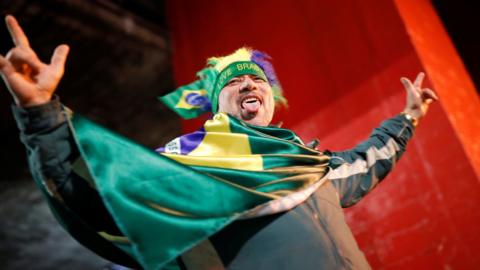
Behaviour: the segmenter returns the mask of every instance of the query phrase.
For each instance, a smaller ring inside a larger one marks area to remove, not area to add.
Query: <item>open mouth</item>
[[[241,104],[242,109],[246,110],[248,113],[252,113],[257,112],[262,104],[262,101],[260,97],[250,95],[242,99]]]

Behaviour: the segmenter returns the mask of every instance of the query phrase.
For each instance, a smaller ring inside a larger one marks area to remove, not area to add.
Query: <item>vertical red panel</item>
[[[476,151],[465,144],[477,145],[478,125],[459,115],[478,111],[478,97],[470,95],[471,85],[465,81],[466,74],[428,1],[330,1],[324,0],[286,1],[260,1],[246,0],[237,2],[225,1],[176,0],[168,3],[168,12],[172,36],[175,77],[179,85],[191,81],[196,71],[203,67],[205,59],[210,56],[227,54],[244,45],[267,51],[274,59],[274,63],[290,104],[290,109],[278,112],[276,119],[284,121],[286,127],[294,130],[305,139],[320,138],[322,148],[337,150],[348,148],[365,138],[380,121],[401,111],[404,105],[404,91],[399,81],[400,76],[412,77],[421,70],[427,70],[443,102],[432,106],[430,114],[422,122],[396,170],[371,194],[357,205],[347,211],[347,218],[360,246],[375,269],[474,269],[480,262],[475,252],[480,236],[478,228],[480,213],[475,206],[480,204],[480,184],[474,169]],[[449,90],[453,86],[441,78],[451,79],[467,90],[467,94]],[[473,101],[467,106],[454,106],[455,100],[465,101],[465,95]],[[434,42],[421,42],[422,37],[427,38],[431,33],[435,34]],[[187,130],[193,128],[198,122],[185,124]],[[441,65],[433,65],[433,59],[442,59]],[[418,19],[427,23],[428,27],[421,28]],[[428,55],[427,51],[435,51],[435,57]],[[412,33],[427,28],[427,32]]]
[[[397,0],[396,4],[409,33],[416,52],[423,65],[429,74],[433,84],[436,88],[441,98],[442,107],[448,112],[448,117],[456,131],[470,161],[478,176],[480,176],[480,116],[480,99],[476,92],[472,81],[469,76],[465,67],[458,55],[447,33],[429,1],[425,0],[418,1],[406,0]]]

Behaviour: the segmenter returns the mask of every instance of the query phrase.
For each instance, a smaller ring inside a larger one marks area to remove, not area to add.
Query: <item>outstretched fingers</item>
[[[51,59],[51,65],[55,67],[63,67],[65,64],[69,50],[69,46],[64,44],[57,46],[56,49],[55,49]]]
[[[407,93],[406,106],[403,112],[404,112],[411,116],[417,120],[425,116],[429,107],[429,104],[434,101],[438,100],[438,98],[434,91],[428,88],[422,88],[422,84],[425,77],[425,73],[420,72],[413,83],[408,79],[404,77],[400,79]]]
[[[400,79],[402,83],[403,84],[405,89],[409,95],[418,96],[419,94],[416,88],[408,78],[404,77],[403,77]]]
[[[420,72],[417,76],[413,84],[414,87],[421,88],[422,83],[425,77],[425,73],[424,72]]]
[[[405,87],[406,88],[412,86],[413,86],[411,82],[408,78],[404,77],[401,77],[400,80]]]
[[[50,63],[52,68],[59,74],[63,74],[65,64],[69,51],[69,46],[64,44],[57,47],[56,48],[51,58],[51,62]]]
[[[7,15],[5,19],[7,27],[9,31],[13,41],[16,46],[29,47],[30,47],[30,45],[27,37],[17,21],[13,16],[9,15]]]

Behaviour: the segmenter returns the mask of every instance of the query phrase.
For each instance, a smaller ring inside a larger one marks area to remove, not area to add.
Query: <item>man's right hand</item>
[[[17,105],[23,107],[29,107],[43,104],[49,102],[63,75],[65,63],[69,50],[68,45],[61,45],[56,48],[51,59],[50,64],[46,64],[40,61],[40,60],[30,46],[28,39],[19,25],[16,19],[12,16],[8,15],[5,19],[7,27],[13,40],[15,46],[7,53],[6,57],[0,55],[0,72],[5,82]]]

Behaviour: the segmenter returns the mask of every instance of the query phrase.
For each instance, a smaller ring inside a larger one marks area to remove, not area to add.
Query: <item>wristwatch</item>
[[[403,115],[406,119],[410,121],[415,128],[418,124],[418,119],[413,116],[410,114],[406,112],[401,112],[400,115]]]

